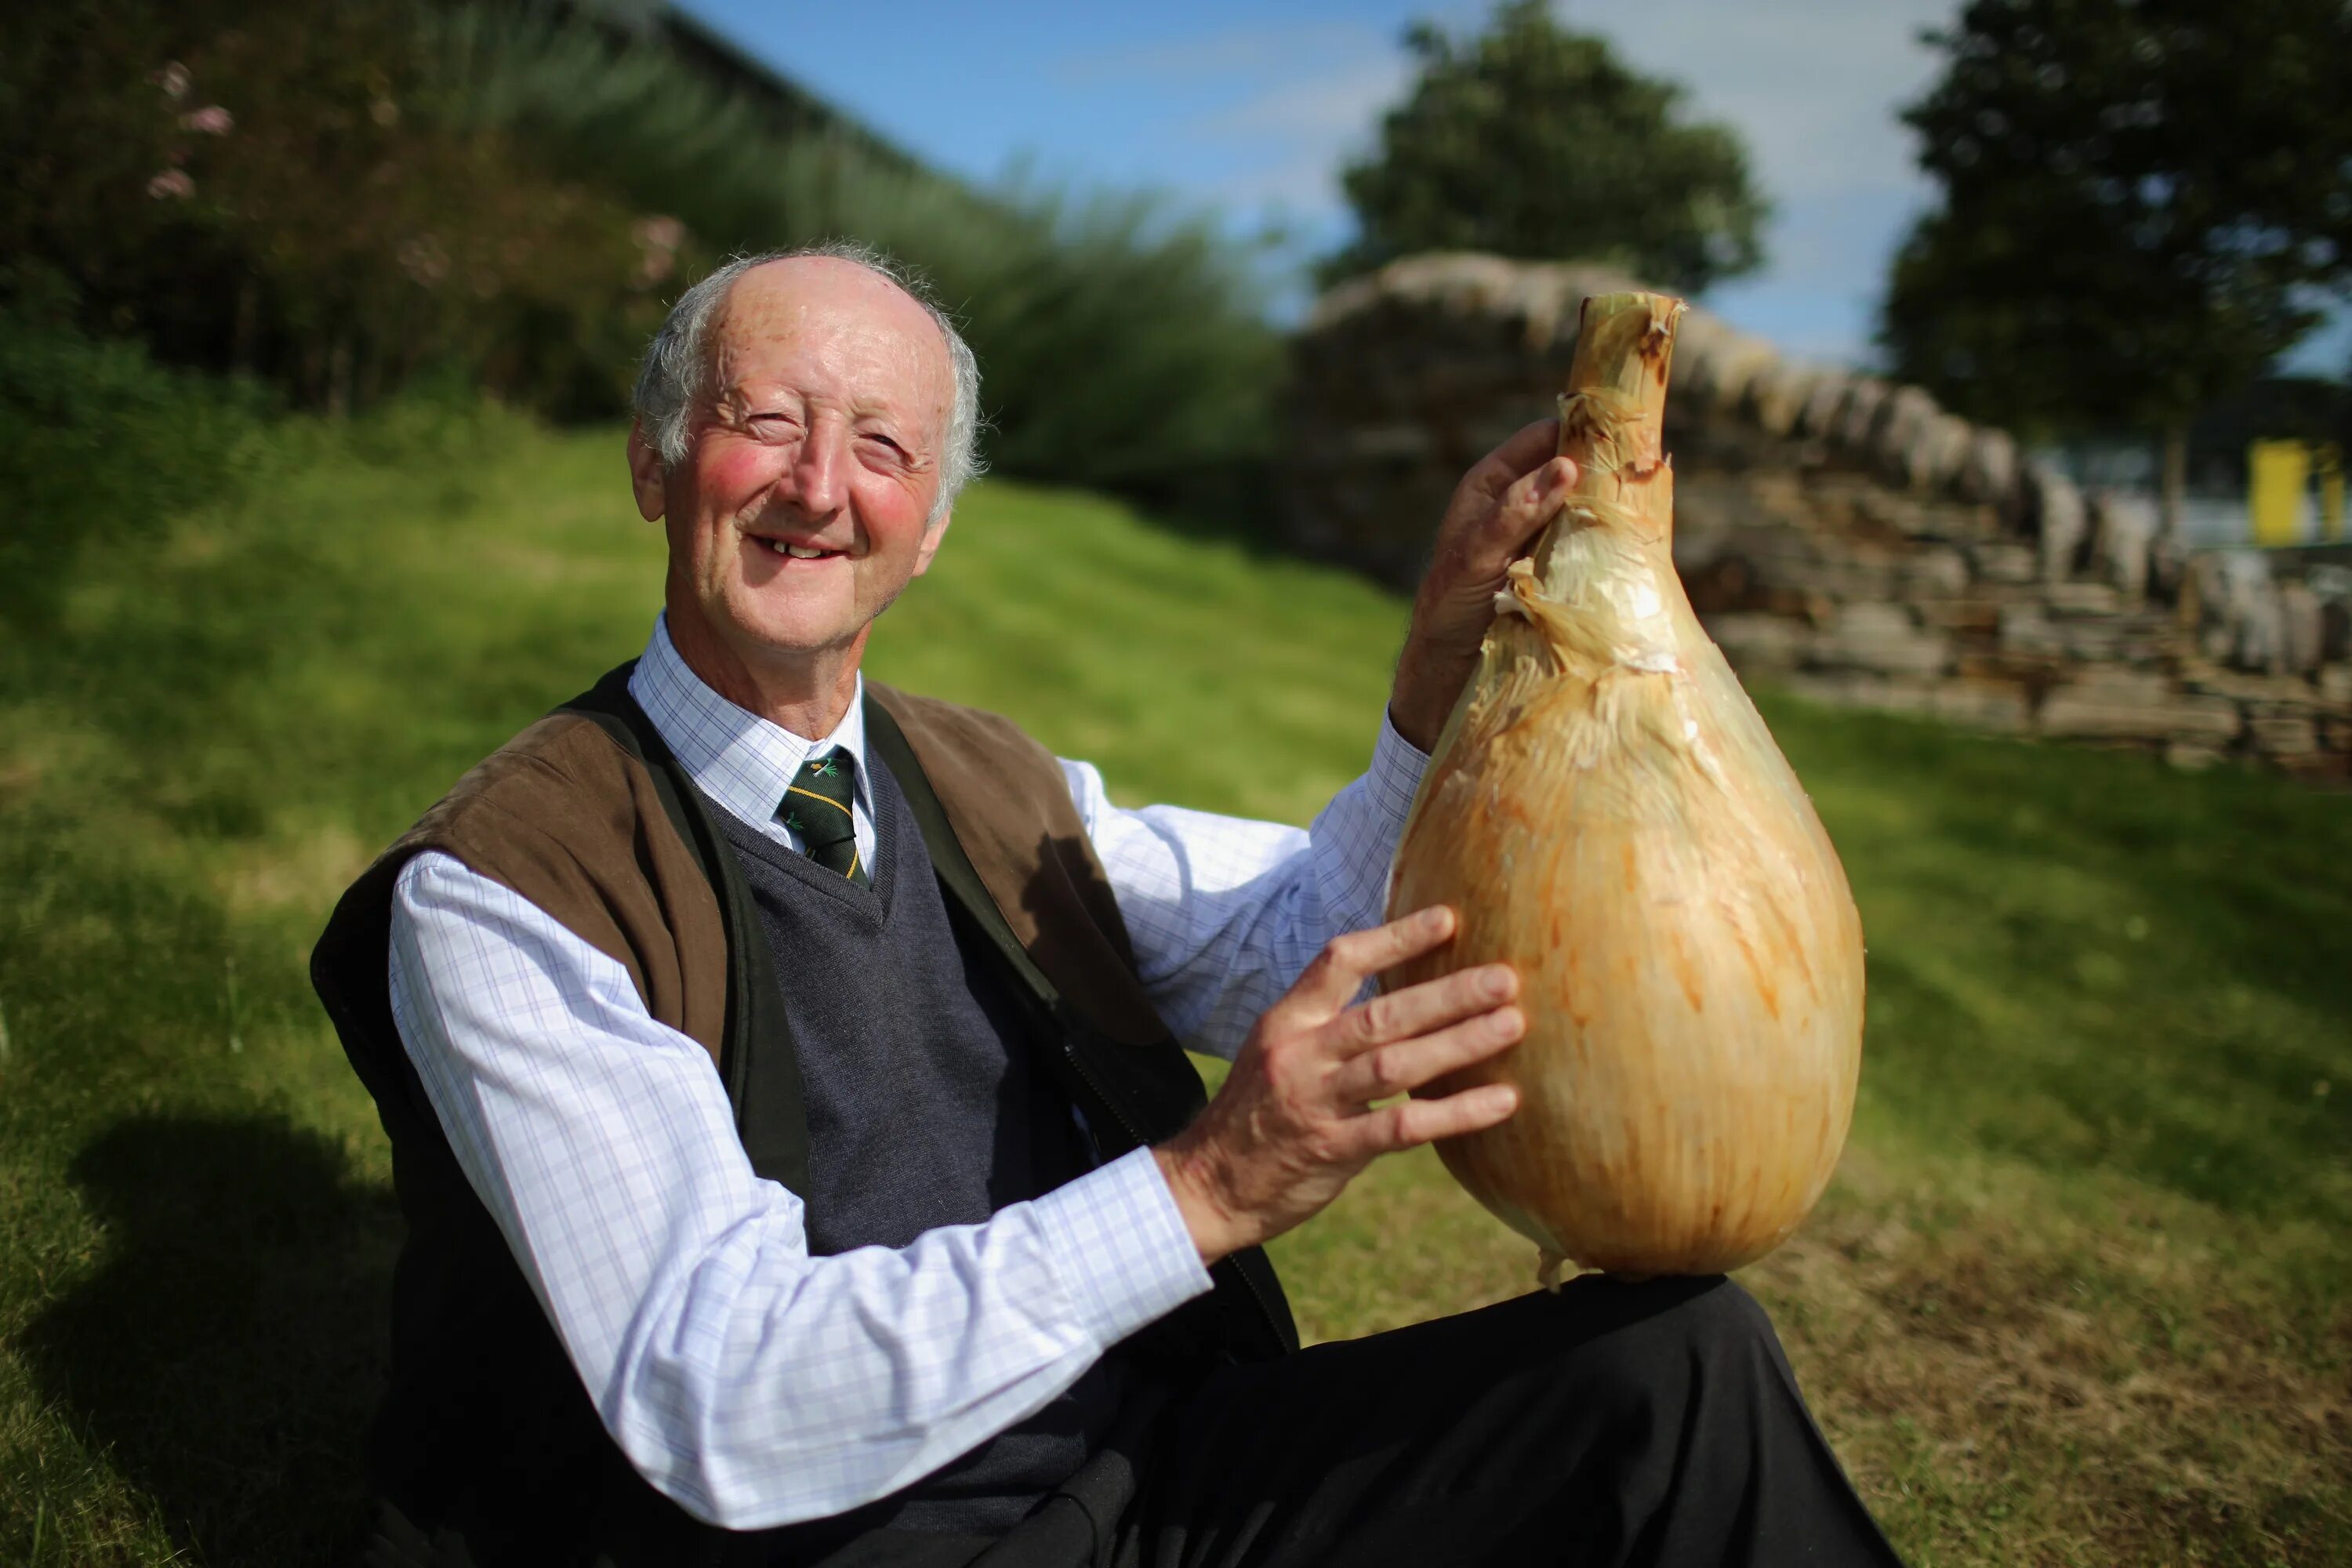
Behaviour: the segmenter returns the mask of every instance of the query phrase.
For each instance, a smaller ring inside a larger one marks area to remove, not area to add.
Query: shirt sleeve
[[[461,1166],[505,1235],[606,1426],[637,1469],[700,1520],[731,1529],[761,1528],[836,1513],[898,1489],[1045,1405],[1111,1345],[1210,1286],[1154,1158],[1140,1149],[1034,1201],[1007,1206],[980,1225],[933,1229],[906,1247],[810,1257],[799,1198],[750,1169],[718,1074],[701,1046],[650,1018],[625,970],[525,900],[445,855],[421,854],[395,883],[388,972],[394,1022]]]
[[[1368,772],[1339,793],[1307,829],[1160,805],[1127,811],[1111,804],[1098,771],[1089,763],[1063,761],[1065,776],[1133,940],[1140,978],[1162,1017],[1188,1047],[1231,1058],[1255,1023],[1332,936],[1383,921],[1388,869],[1429,757],[1403,739],[1384,718]]]

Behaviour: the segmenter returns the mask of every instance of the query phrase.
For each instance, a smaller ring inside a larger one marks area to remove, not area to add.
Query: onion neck
[[[1559,451],[1578,465],[1578,478],[1561,514],[1547,528],[1532,554],[1539,579],[1551,583],[1550,560],[1564,533],[1600,525],[1671,551],[1671,485],[1654,492],[1651,482],[1664,470],[1663,416],[1675,338],[1685,307],[1681,300],[1644,291],[1591,296],[1581,305],[1577,347],[1560,405]]]
[[[1571,668],[1663,670],[1674,666],[1673,602],[1681,596],[1672,566],[1672,474],[1663,452],[1663,412],[1675,335],[1685,307],[1679,300],[1650,293],[1621,293],[1588,298],[1580,313],[1578,346],[1560,405],[1559,451],[1578,463],[1578,478],[1559,516],[1548,526],[1524,566],[1513,571],[1509,589],[1520,612],[1543,631],[1555,654]]]

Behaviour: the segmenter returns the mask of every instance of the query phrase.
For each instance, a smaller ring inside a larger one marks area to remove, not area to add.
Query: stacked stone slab
[[[1921,389],[1784,358],[1769,343],[1694,309],[1679,335],[1665,431],[1677,478],[1675,562],[1707,628],[1740,671],[1824,700],[1922,713],[1984,729],[2154,750],[2188,767],[2241,754],[2312,779],[2352,780],[2352,552],[2234,551],[2167,561],[2152,509],[2141,498],[2088,495],[2003,433],[1954,416]],[[1464,470],[1517,427],[1550,413],[1572,356],[1581,299],[1641,285],[1602,268],[1448,253],[1407,258],[1324,295],[1295,342],[1285,521],[1291,545],[1407,585],[1419,575],[1431,526]]]

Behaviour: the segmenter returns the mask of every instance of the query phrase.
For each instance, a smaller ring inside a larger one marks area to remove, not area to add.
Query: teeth
[[[820,549],[771,540],[770,543],[772,550],[797,559],[816,559],[831,553]]]

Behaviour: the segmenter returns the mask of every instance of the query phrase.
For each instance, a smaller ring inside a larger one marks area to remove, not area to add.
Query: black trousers
[[[1899,1563],[1812,1421],[1765,1312],[1739,1286],[1719,1277],[1633,1285],[1586,1276],[1560,1289],[1389,1333],[1316,1347],[1279,1362],[1233,1368],[1150,1404],[1066,1485],[1002,1541],[877,1530],[824,1558],[824,1568],[1366,1568],[1381,1565],[1813,1565],[1818,1568]]]

